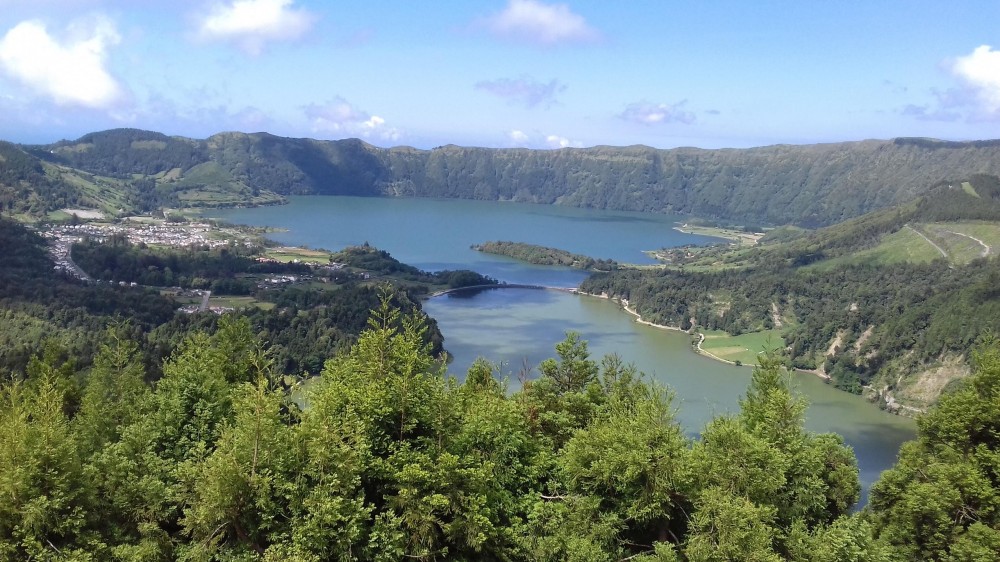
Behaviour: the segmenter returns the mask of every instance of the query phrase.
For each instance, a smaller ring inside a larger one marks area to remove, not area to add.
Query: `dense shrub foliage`
[[[226,318],[212,334],[194,331],[162,366],[163,376],[154,387],[146,384],[137,344],[118,328],[109,330],[83,386],[70,368],[34,358],[25,378],[5,381],[0,392],[0,555],[5,559],[150,560],[713,560],[993,560],[1000,552],[997,450],[1000,427],[1000,346],[988,341],[977,354],[977,374],[920,422],[920,439],[904,448],[899,464],[873,488],[871,505],[861,513],[849,514],[860,493],[855,459],[840,437],[803,430],[804,402],[791,390],[777,358],[768,358],[756,369],[738,414],[716,418],[693,440],[677,425],[670,391],[646,380],[614,356],[595,361],[575,333],[557,346],[557,357],[540,365],[541,376],[511,395],[486,361],[475,363],[462,384],[447,375],[430,354],[420,316],[401,316],[385,295],[355,345],[330,359],[319,377],[290,394],[280,382],[268,346],[254,336],[246,319]]]

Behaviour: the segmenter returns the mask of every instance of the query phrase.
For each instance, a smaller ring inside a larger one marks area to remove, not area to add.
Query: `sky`
[[[0,139],[23,143],[48,143],[110,128],[132,127],[201,139],[226,130],[322,139],[361,138],[374,145],[428,148],[443,145],[546,148],[636,145],[715,148],[817,143],[912,136],[956,140],[1000,138],[1000,0],[722,1],[376,0],[0,0]]]

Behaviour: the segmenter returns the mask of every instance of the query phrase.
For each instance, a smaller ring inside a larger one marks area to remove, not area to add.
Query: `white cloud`
[[[695,113],[682,109],[687,101],[682,101],[675,104],[654,103],[645,101],[628,104],[619,117],[624,120],[646,125],[652,125],[668,123],[680,123],[689,124],[695,121]]]
[[[123,98],[122,88],[106,68],[109,48],[119,43],[120,38],[112,22],[104,18],[98,18],[87,24],[79,24],[69,27],[69,39],[62,41],[50,35],[44,24],[37,21],[25,21],[10,29],[0,41],[0,67],[6,74],[37,92],[47,96],[60,105],[75,105],[100,109],[110,108]]]
[[[387,126],[385,119],[377,115],[371,115],[359,109],[342,97],[338,96],[324,105],[310,104],[302,109],[309,120],[314,132],[333,133],[350,136],[359,136],[365,138],[374,138],[387,141],[398,141],[403,134],[396,128]]]
[[[547,107],[555,103],[555,96],[565,90],[566,86],[554,79],[545,84],[527,76],[523,76],[517,79],[505,78],[489,81],[481,81],[475,84],[475,89],[485,91],[499,97],[507,99],[510,103],[523,105],[529,109],[543,104]]]
[[[579,42],[590,42],[600,39],[600,33],[589,25],[583,16],[575,13],[565,4],[548,4],[534,0],[509,0],[504,10],[488,18],[485,23],[490,30],[497,36],[548,46],[564,43]]]
[[[545,140],[546,146],[553,148],[582,147],[582,143],[579,141],[573,141],[565,137],[557,135],[548,135]]]
[[[976,48],[971,54],[957,58],[950,69],[965,85],[974,95],[982,111],[991,116],[1000,116],[1000,51],[994,50],[988,45],[983,45]]]
[[[513,146],[526,146],[530,139],[529,135],[519,130],[513,130],[508,133],[508,138],[510,142]]]
[[[260,53],[268,42],[294,40],[305,34],[312,27],[315,17],[311,12],[293,7],[294,0],[234,0],[225,4],[215,4],[207,14],[199,19],[199,33],[202,38],[233,41],[249,54],[256,55]]]

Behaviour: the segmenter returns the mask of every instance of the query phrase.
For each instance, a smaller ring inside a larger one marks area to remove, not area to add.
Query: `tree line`
[[[162,360],[170,355],[192,329],[212,330],[221,319],[213,313],[178,314],[178,304],[152,288],[112,285],[108,283],[87,284],[54,270],[54,264],[47,252],[45,239],[17,222],[0,218],[0,244],[5,254],[0,273],[0,374],[25,371],[33,355],[72,358],[77,368],[86,370],[93,364],[105,326],[127,317],[131,336],[140,346],[145,372],[152,381],[160,377]],[[215,249],[202,248],[168,249],[143,248],[120,238],[117,243],[101,244],[86,242],[72,251],[82,267],[104,281],[164,282],[168,279],[188,287],[222,289],[229,294],[253,293],[274,307],[238,309],[230,314],[248,319],[256,335],[272,343],[272,353],[279,372],[289,375],[318,374],[325,359],[354,342],[364,326],[368,313],[378,302],[379,287],[347,278],[334,280],[326,289],[292,286],[260,290],[255,282],[240,277],[241,272],[311,272],[304,264],[257,263],[248,249],[238,247]],[[398,286],[391,289],[393,305],[408,314],[421,309],[417,292]],[[428,322],[427,338],[434,353],[442,351],[443,337],[433,321]]]
[[[699,328],[725,331],[734,335],[774,328],[774,309],[796,322],[783,328],[792,366],[813,370],[825,362],[836,386],[856,393],[890,363],[906,372],[948,353],[962,353],[986,330],[1000,330],[1000,295],[995,288],[1000,281],[995,263],[980,259],[960,268],[952,268],[941,259],[930,264],[852,265],[821,271],[781,266],[702,272],[670,270],[647,271],[627,270],[591,276],[580,285],[585,292],[623,298],[647,320],[684,329]],[[833,358],[827,359],[829,345],[839,333],[842,341]]]
[[[572,332],[539,367],[540,375],[512,394],[487,361],[477,361],[459,383],[429,352],[420,315],[401,315],[384,294],[356,343],[328,360],[318,380],[292,394],[279,376],[267,344],[256,337],[246,319],[226,317],[211,332],[193,331],[162,365],[163,377],[154,385],[146,384],[138,346],[119,325],[107,331],[94,365],[80,384],[71,366],[36,356],[23,374],[0,385],[0,558],[30,560],[349,560],[796,561],[995,560],[1000,553],[1000,472],[996,463],[1000,416],[1000,344],[986,339],[976,351],[976,374],[920,422],[918,440],[903,447],[899,463],[873,487],[869,507],[851,514],[859,492],[856,460],[839,436],[804,431],[805,402],[792,389],[777,357],[767,357],[756,370],[737,413],[716,417],[693,439],[677,424],[670,390],[650,382],[615,355],[593,360],[584,341]]]
[[[473,245],[472,249],[477,251],[510,257],[536,265],[555,265],[587,270],[602,271],[608,271],[618,269],[618,263],[610,259],[595,259],[584,255],[571,253],[565,250],[520,242],[504,241],[489,241],[479,244]]]
[[[88,134],[80,139],[31,148],[34,155],[93,173],[128,179],[131,173],[154,177],[175,169],[183,173],[210,161],[220,172],[211,187],[253,193],[265,188],[284,195],[295,194],[444,197],[557,204],[588,208],[688,214],[729,223],[794,224],[809,227],[829,225],[879,209],[911,201],[941,179],[957,177],[971,169],[998,175],[996,142],[943,143],[904,139],[803,146],[775,146],[736,150],[658,149],[647,147],[601,147],[554,150],[494,149],[448,146],[419,151],[408,147],[381,149],[355,139],[328,141],[283,138],[268,134],[221,133],[205,140],[185,139],[128,128]]]

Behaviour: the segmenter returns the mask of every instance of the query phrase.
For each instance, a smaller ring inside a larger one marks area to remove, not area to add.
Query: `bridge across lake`
[[[428,297],[431,298],[453,293],[464,291],[472,291],[498,289],[524,289],[549,290],[565,292],[574,294],[578,293],[578,288],[574,287],[562,287],[527,284],[498,283],[500,284],[485,284],[468,286],[437,291]]]

